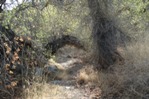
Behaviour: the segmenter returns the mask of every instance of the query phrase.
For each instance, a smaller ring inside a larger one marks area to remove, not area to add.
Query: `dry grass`
[[[92,65],[89,65],[85,67],[81,69],[80,69],[76,77],[76,79],[77,83],[82,85],[83,84],[94,83],[98,83],[99,79],[98,81],[99,76],[98,78],[98,72],[94,69]]]
[[[144,40],[142,41],[137,42],[126,47],[126,50],[123,51],[124,58],[126,59],[124,65],[115,65],[107,71],[105,72],[100,72],[99,76],[103,93],[103,98],[106,99],[148,99],[149,97],[149,51],[148,40],[144,38]]]
[[[67,79],[66,81],[62,81],[58,80],[57,82],[57,80],[53,81],[47,83],[46,81],[45,83],[46,79],[45,80],[45,81],[41,82],[36,81],[32,83],[29,87],[25,88],[25,89],[22,96],[24,96],[20,99],[75,99],[76,96],[77,98],[77,99],[81,97],[79,96],[83,96],[80,94],[82,94],[80,90],[79,89],[75,89],[75,87],[70,84],[74,83],[76,82],[71,81],[73,82],[69,81],[67,83]]]
[[[57,85],[47,84],[49,83],[42,83],[34,82],[29,88],[25,89],[24,93],[24,97],[22,98],[27,99],[60,99],[61,94],[65,95],[66,94],[62,92],[65,92],[61,90],[61,86]]]
[[[46,75],[36,75],[32,78],[35,79],[31,82],[29,82],[29,86],[28,86],[25,88],[24,89],[23,93],[21,98],[24,99],[61,99],[61,97],[66,97],[67,95],[66,96],[66,92],[63,88],[65,87],[63,86],[62,86],[59,84],[57,84],[51,83],[52,80],[57,79],[67,79],[68,76],[66,72],[64,71],[62,72],[58,72],[55,74],[51,74],[50,76],[48,75],[44,76]]]

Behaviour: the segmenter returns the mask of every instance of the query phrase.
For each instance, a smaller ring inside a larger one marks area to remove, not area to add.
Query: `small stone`
[[[72,88],[68,86],[64,87],[67,89],[71,89]]]

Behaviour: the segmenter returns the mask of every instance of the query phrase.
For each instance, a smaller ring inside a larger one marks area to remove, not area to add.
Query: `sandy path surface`
[[[53,89],[48,93],[41,98],[44,99],[100,99],[100,98],[99,94],[101,93],[99,88],[95,86],[83,85],[82,86],[78,85],[76,80],[75,78],[78,72],[85,64],[83,62],[82,57],[85,57],[86,53],[86,52],[83,51],[73,47],[64,47],[57,52],[55,61],[59,63],[67,70],[68,75],[63,75],[68,77],[62,77],[62,79],[56,79],[52,81],[49,82],[49,86],[53,86],[54,88],[55,89],[51,88]]]

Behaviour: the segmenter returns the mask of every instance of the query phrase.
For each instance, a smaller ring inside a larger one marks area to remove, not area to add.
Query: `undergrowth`
[[[149,54],[149,49],[147,37],[146,37],[132,44],[126,45],[126,46],[121,53],[122,53],[124,58],[125,58],[125,64],[121,65],[114,65],[110,67],[107,71],[103,71],[99,72],[100,83],[102,91],[103,96],[103,99],[148,99],[149,97],[149,58],[148,60]]]

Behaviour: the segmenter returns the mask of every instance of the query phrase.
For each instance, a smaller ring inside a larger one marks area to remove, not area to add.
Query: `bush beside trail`
[[[28,83],[24,81],[31,80],[32,78],[33,68],[35,67],[44,66],[44,65],[46,61],[44,60],[46,60],[43,55],[38,53],[38,56],[36,52],[40,50],[35,49],[37,48],[36,47],[30,37],[21,36],[17,36],[11,29],[7,29],[6,27],[0,26],[0,65],[0,98],[2,99],[6,98],[6,99],[14,97],[14,95],[20,94],[19,93],[20,91],[15,92],[17,91],[15,90],[21,90],[23,84],[27,84]]]

